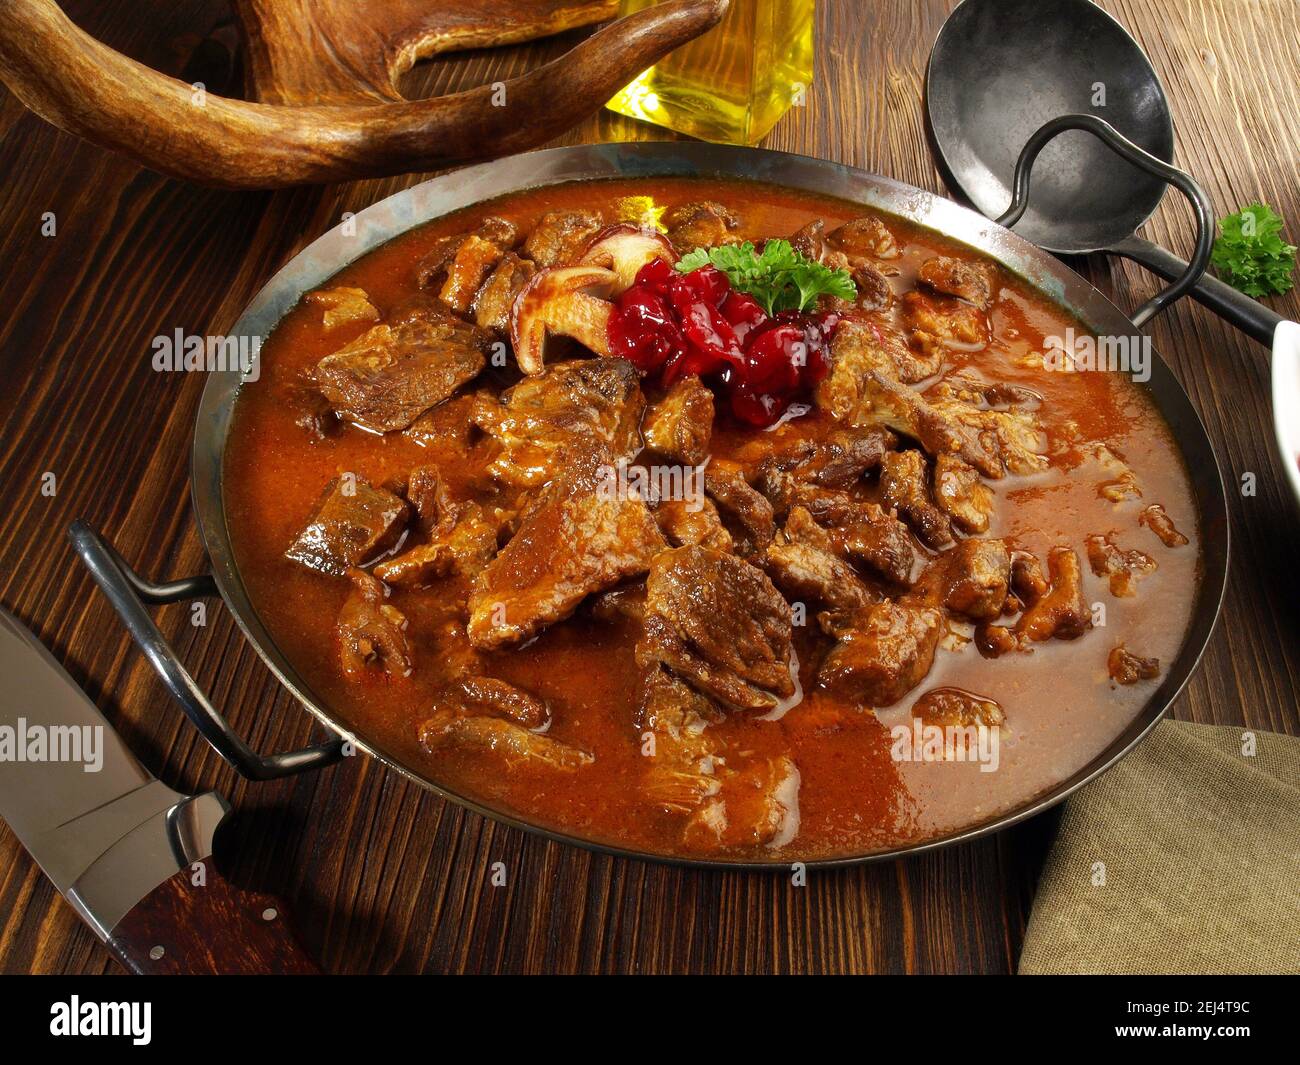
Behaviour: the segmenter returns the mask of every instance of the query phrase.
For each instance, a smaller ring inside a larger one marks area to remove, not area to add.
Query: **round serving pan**
[[[989,255],[1069,311],[1098,335],[1128,336],[1136,330],[1130,319],[1087,281],[1032,244],[977,213],[925,191],[839,164],[785,153],[693,143],[639,143],[555,148],[473,166],[428,181],[378,202],[315,241],[272,278],[236,323],[230,336],[264,339],[304,293],[317,287],[349,263],[409,229],[482,200],[527,189],[579,180],[674,176],[743,178],[841,198],[906,218]],[[440,785],[423,767],[405,764],[371,737],[353,734],[284,657],[254,611],[231,548],[222,492],[223,459],[241,378],[237,370],[211,373],[199,405],[192,452],[192,497],[213,575],[158,585],[140,578],[90,529],[80,522],[70,531],[78,551],[181,706],[216,749],[247,777],[267,779],[326,765],[340,757],[341,740],[296,752],[261,757],[248,749],[192,681],[153,623],[144,605],[219,592],[248,639],[274,674],[325,727],[399,772],[445,798],[484,815],[551,838],[606,852],[691,865],[754,868],[788,867],[792,854],[768,863],[675,858],[611,847],[548,830],[484,806]],[[1047,793],[992,820],[951,835],[893,849],[808,863],[819,866],[845,865],[922,851],[995,832],[1052,806],[1114,764],[1156,724],[1190,678],[1214,627],[1225,586],[1230,542],[1225,491],[1211,443],[1195,409],[1164,361],[1157,356],[1145,388],[1170,426],[1187,468],[1199,514],[1202,575],[1191,623],[1180,652],[1140,714],[1096,758]]]

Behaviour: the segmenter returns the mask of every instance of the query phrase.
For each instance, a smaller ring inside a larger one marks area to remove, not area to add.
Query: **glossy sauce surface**
[[[948,373],[969,361],[988,379],[1027,386],[1044,397],[1039,414],[1049,441],[1049,471],[992,482],[997,502],[988,537],[1011,537],[1044,560],[1053,546],[1072,546],[1084,560],[1084,537],[1113,532],[1120,547],[1143,549],[1160,563],[1132,598],[1115,598],[1084,563],[1084,599],[1104,606],[1104,622],[1074,641],[1051,640],[993,661],[980,656],[966,627],[953,623],[926,680],[895,706],[876,711],[837,700],[812,682],[813,620],[795,631],[805,698],[778,722],[732,712],[717,728],[730,751],[792,756],[801,776],[799,833],[786,846],[698,855],[780,861],[856,854],[946,834],[983,822],[1042,793],[1097,756],[1140,710],[1159,680],[1116,686],[1107,673],[1107,655],[1117,644],[1161,661],[1161,674],[1180,648],[1194,599],[1199,557],[1195,507],[1176,446],[1152,404],[1130,379],[1117,373],[1046,373],[1032,355],[1077,322],[1019,280],[1000,269],[989,316],[994,340],[984,351],[951,355]],[[469,584],[449,577],[427,588],[394,589],[391,601],[406,615],[415,668],[409,677],[348,680],[339,665],[334,622],[348,592],[347,582],[310,571],[283,557],[330,479],[348,471],[377,484],[403,479],[414,466],[435,462],[457,496],[484,499],[493,444],[484,438],[466,447],[430,448],[396,432],[380,436],[353,428],[313,441],[295,421],[295,395],[305,371],[368,328],[369,322],[323,330],[319,308],[299,304],[262,347],[262,377],[241,390],[223,464],[228,525],[240,570],[260,619],[315,694],[358,737],[440,785],[532,823],[589,840],[663,854],[683,853],[680,817],[664,812],[637,793],[644,762],[633,718],[638,672],[632,658],[633,624],[598,620],[581,610],[520,650],[480,653],[481,668],[549,701],[555,717],[550,735],[594,754],[594,764],[562,777],[526,766],[504,769],[492,752],[421,749],[416,737],[438,690],[469,650],[451,634],[463,612]],[[599,209],[608,220],[654,221],[675,204],[707,198],[727,204],[742,220],[735,239],[791,234],[816,217],[828,228],[866,213],[859,206],[783,189],[733,182],[655,179],[552,187],[494,201],[407,233],[348,267],[323,287],[359,286],[383,314],[416,293],[415,264],[440,235],[472,229],[484,215],[502,215],[526,229],[545,211],[573,207]],[[995,700],[1007,714],[995,772],[971,763],[900,761],[891,755],[890,726],[909,720],[915,699],[938,687],[958,687]],[[711,450],[716,459],[739,458],[829,431],[830,416],[817,410],[764,433],[717,420]],[[911,289],[919,265],[934,254],[976,254],[898,219],[881,215],[902,248],[892,283],[898,293]],[[1097,492],[1106,475],[1086,449],[1103,442],[1130,466],[1144,490],[1142,500],[1113,503]],[[1136,520],[1143,505],[1160,503],[1191,543],[1170,550]],[[517,377],[501,371],[501,388]]]

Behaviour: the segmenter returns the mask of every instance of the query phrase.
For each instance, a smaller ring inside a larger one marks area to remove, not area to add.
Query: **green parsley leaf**
[[[1225,281],[1242,292],[1253,297],[1285,293],[1291,289],[1296,247],[1286,243],[1282,236],[1283,220],[1266,205],[1257,203],[1222,219],[1220,223],[1220,234],[1214,245],[1211,262],[1217,274]]]
[[[694,249],[676,264],[677,271],[687,273],[709,263],[726,275],[733,289],[752,295],[769,315],[788,310],[808,311],[812,309],[820,296],[826,294],[850,301],[857,298],[856,288],[848,272],[842,269],[833,269],[807,258],[793,249],[788,239],[767,240],[760,254],[751,242]]]

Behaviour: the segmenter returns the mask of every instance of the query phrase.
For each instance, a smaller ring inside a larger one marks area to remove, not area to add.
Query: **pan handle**
[[[996,220],[997,224],[1010,228],[1022,217],[1028,206],[1030,177],[1033,164],[1045,145],[1064,130],[1077,129],[1090,132],[1128,162],[1178,188],[1192,205],[1197,227],[1195,250],[1190,262],[1174,282],[1136,310],[1132,317],[1135,326],[1141,327],[1152,317],[1195,285],[1208,266],[1213,244],[1213,211],[1208,196],[1190,175],[1149,153],[1122,135],[1110,124],[1090,114],[1068,114],[1048,121],[1030,137],[1017,159],[1013,180],[1013,198],[1007,211]]]
[[[233,730],[224,716],[211,704],[181,662],[145,608],[145,604],[160,605],[195,598],[216,596],[218,592],[212,576],[205,575],[159,584],[149,582],[133,571],[107,542],[83,520],[77,520],[67,530],[74,549],[125,624],[129,632],[192,723],[215,750],[245,778],[263,782],[329,766],[343,757],[343,742],[339,737],[306,749],[263,756],[253,752]]]

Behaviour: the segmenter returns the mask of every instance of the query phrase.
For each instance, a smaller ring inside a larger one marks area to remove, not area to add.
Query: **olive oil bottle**
[[[719,26],[668,55],[623,89],[607,105],[611,110],[706,140],[749,145],[757,143],[793,104],[801,104],[812,83],[815,0],[733,0]],[[621,0],[621,16],[652,6],[657,0]]]

